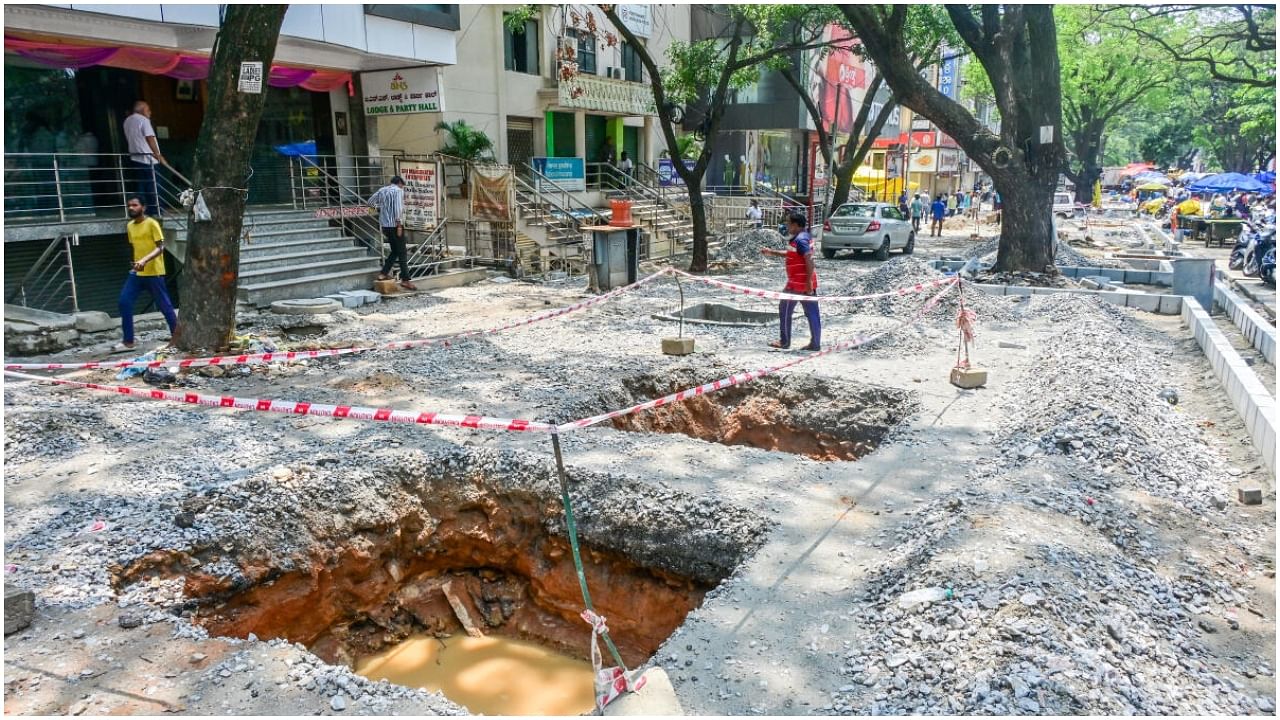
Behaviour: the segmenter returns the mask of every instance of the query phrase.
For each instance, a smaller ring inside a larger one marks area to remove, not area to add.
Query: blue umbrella
[[[1276,172],[1267,171],[1254,174],[1253,177],[1263,184],[1273,185],[1276,181]]]
[[[1196,192],[1230,192],[1234,191],[1255,192],[1266,192],[1271,190],[1270,186],[1264,184],[1252,177],[1238,173],[1222,173],[1203,178],[1189,186],[1189,190]]]

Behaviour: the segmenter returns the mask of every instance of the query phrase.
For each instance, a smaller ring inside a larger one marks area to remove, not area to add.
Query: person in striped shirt
[[[389,273],[392,267],[398,260],[400,267],[400,286],[409,290],[417,290],[411,281],[411,275],[407,261],[408,255],[404,240],[403,218],[404,212],[404,179],[397,175],[392,177],[389,184],[380,189],[369,198],[369,204],[379,210],[379,221],[385,241],[391,248],[391,252],[387,255],[378,277],[379,281],[392,279]]]

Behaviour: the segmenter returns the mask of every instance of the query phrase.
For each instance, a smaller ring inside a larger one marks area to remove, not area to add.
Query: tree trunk
[[[1002,198],[1002,224],[996,266],[996,270],[1020,270],[1036,272],[1054,272],[1054,242],[1053,215],[1042,210],[1052,205],[1054,186],[1035,182],[1022,182],[1021,172],[993,177],[994,183]],[[1037,239],[1030,243],[1029,238]]]
[[[267,80],[287,5],[231,5],[226,6],[226,14],[217,36],[208,82],[208,103],[199,134],[194,163],[193,181],[201,190],[213,220],[199,223],[190,221],[182,289],[181,331],[176,339],[179,349],[190,352],[219,352],[226,349],[234,332],[240,243],[247,191],[245,187],[253,145],[268,90]],[[241,62],[262,62],[261,93],[240,93],[238,86]]]
[[[700,190],[702,179],[699,175],[696,192],[693,185],[689,185],[689,197],[694,239],[691,260],[688,271],[692,273],[706,273],[709,261],[708,252],[708,231],[705,204]]]

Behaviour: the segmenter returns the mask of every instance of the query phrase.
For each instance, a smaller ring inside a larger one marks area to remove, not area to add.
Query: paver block
[[[361,298],[363,304],[375,304],[380,302],[383,297],[379,293],[367,290],[353,290],[346,293]]]
[[[4,601],[4,635],[8,635],[28,627],[31,623],[35,615],[34,594],[29,590],[18,590],[6,586]]]
[[[384,295],[393,295],[398,294],[400,290],[398,282],[394,280],[376,280],[374,283],[374,292]]]
[[[1161,314],[1175,315],[1180,313],[1183,305],[1183,298],[1176,295],[1160,295],[1160,299],[1158,312]]]
[[[359,297],[353,296],[345,292],[340,292],[324,296],[341,303],[346,308],[358,308],[364,303]]]
[[[1128,296],[1128,306],[1134,308],[1148,312],[1155,313],[1159,311],[1161,296],[1155,295],[1133,293]]]
[[[1238,490],[1238,499],[1241,504],[1250,505],[1259,505],[1262,501],[1262,489],[1258,487],[1240,487]]]
[[[950,377],[950,383],[963,389],[972,389],[984,386],[987,382],[988,376],[987,371],[975,368],[966,368],[956,367],[951,370]]]
[[[694,350],[694,337],[664,337],[661,342],[662,352],[668,355],[686,355],[691,354]]]

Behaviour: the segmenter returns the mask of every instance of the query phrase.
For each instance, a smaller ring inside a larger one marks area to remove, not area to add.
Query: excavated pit
[[[325,661],[352,666],[411,637],[467,635],[463,618],[482,633],[535,643],[572,658],[589,659],[590,627],[579,617],[583,607],[555,475],[548,457],[516,462],[508,455],[504,463],[468,467],[446,460],[415,463],[411,468],[377,469],[387,506],[404,510],[343,528],[315,513],[306,550],[286,557],[261,555],[272,540],[264,538],[229,557],[223,543],[198,553],[155,553],[115,573],[116,589],[154,578],[183,577],[188,611],[211,635],[286,639],[303,644]],[[615,643],[629,666],[643,663],[726,576],[762,541],[769,524],[748,510],[652,487],[633,479],[585,471],[570,471],[587,581],[597,612],[606,618]],[[234,561],[240,572],[214,574],[202,568],[223,565]]]
[[[892,430],[915,412],[919,402],[912,393],[899,389],[825,378],[791,375],[771,376],[613,420],[614,428],[634,432],[678,433],[709,442],[747,446],[802,455],[821,461],[854,461],[874,451]],[[617,398],[615,393],[600,399],[604,407],[617,407],[637,403],[721,378],[683,369],[660,375],[643,375],[621,381],[627,398]]]
[[[778,313],[746,310],[734,306],[718,303],[700,303],[686,308],[681,312],[654,315],[653,318],[671,321],[678,321],[682,320],[686,323],[718,326],[741,327],[757,327],[780,321]]]

